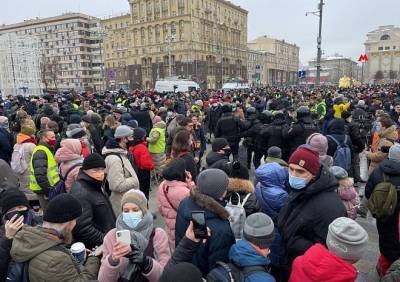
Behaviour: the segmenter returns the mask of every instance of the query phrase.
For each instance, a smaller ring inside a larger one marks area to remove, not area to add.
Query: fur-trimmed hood
[[[232,192],[241,193],[239,192],[248,193],[254,193],[255,189],[253,184],[250,180],[246,180],[237,178],[229,178],[228,191],[228,192]]]
[[[219,202],[207,195],[200,193],[198,189],[196,188],[195,188],[190,191],[190,196],[194,203],[203,208],[215,214],[221,218],[222,219],[228,219],[230,215],[229,214],[225,208]]]

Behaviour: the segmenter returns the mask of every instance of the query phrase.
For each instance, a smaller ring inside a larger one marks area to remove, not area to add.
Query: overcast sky
[[[366,33],[375,29],[381,25],[400,25],[400,0],[325,0],[323,23],[323,43],[322,47],[325,55],[332,55],[336,53],[355,59],[364,51],[364,42],[366,38]],[[316,53],[316,40],[318,28],[318,17],[311,15],[305,16],[306,11],[316,11],[319,0],[231,0],[235,4],[239,5],[249,11],[248,20],[248,36],[249,40],[261,35],[267,35],[295,43],[300,47],[300,58],[302,63],[306,63],[310,59],[314,58]],[[78,11],[100,17],[128,12],[128,0],[1,0],[0,19],[0,24],[8,24],[36,17],[45,17],[57,15],[64,12]]]

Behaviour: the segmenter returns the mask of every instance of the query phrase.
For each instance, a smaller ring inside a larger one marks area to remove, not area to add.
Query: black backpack
[[[19,263],[16,262],[12,260],[9,265],[8,268],[7,276],[6,281],[19,282],[29,282],[29,266],[30,260],[25,262]],[[60,245],[57,245],[45,250],[42,252],[49,250],[54,250],[59,251],[70,254],[65,248]]]
[[[240,267],[233,263],[223,263],[225,262],[217,262],[217,267],[212,270],[207,276],[207,282],[244,282],[249,276],[258,272],[262,272],[269,273],[269,270],[264,266]]]

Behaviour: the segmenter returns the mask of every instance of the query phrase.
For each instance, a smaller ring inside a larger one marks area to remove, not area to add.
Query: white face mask
[[[143,212],[141,211],[137,211],[139,212],[129,212],[127,213],[123,212],[122,216],[123,220],[129,227],[133,229],[136,228],[136,227],[143,218]]]

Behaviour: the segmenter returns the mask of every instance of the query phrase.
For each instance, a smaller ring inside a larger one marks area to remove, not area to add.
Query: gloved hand
[[[152,268],[153,264],[152,258],[144,255],[142,252],[136,249],[132,248],[133,250],[128,256],[129,259],[132,264],[136,264],[140,269],[142,273],[146,274],[150,272]]]

